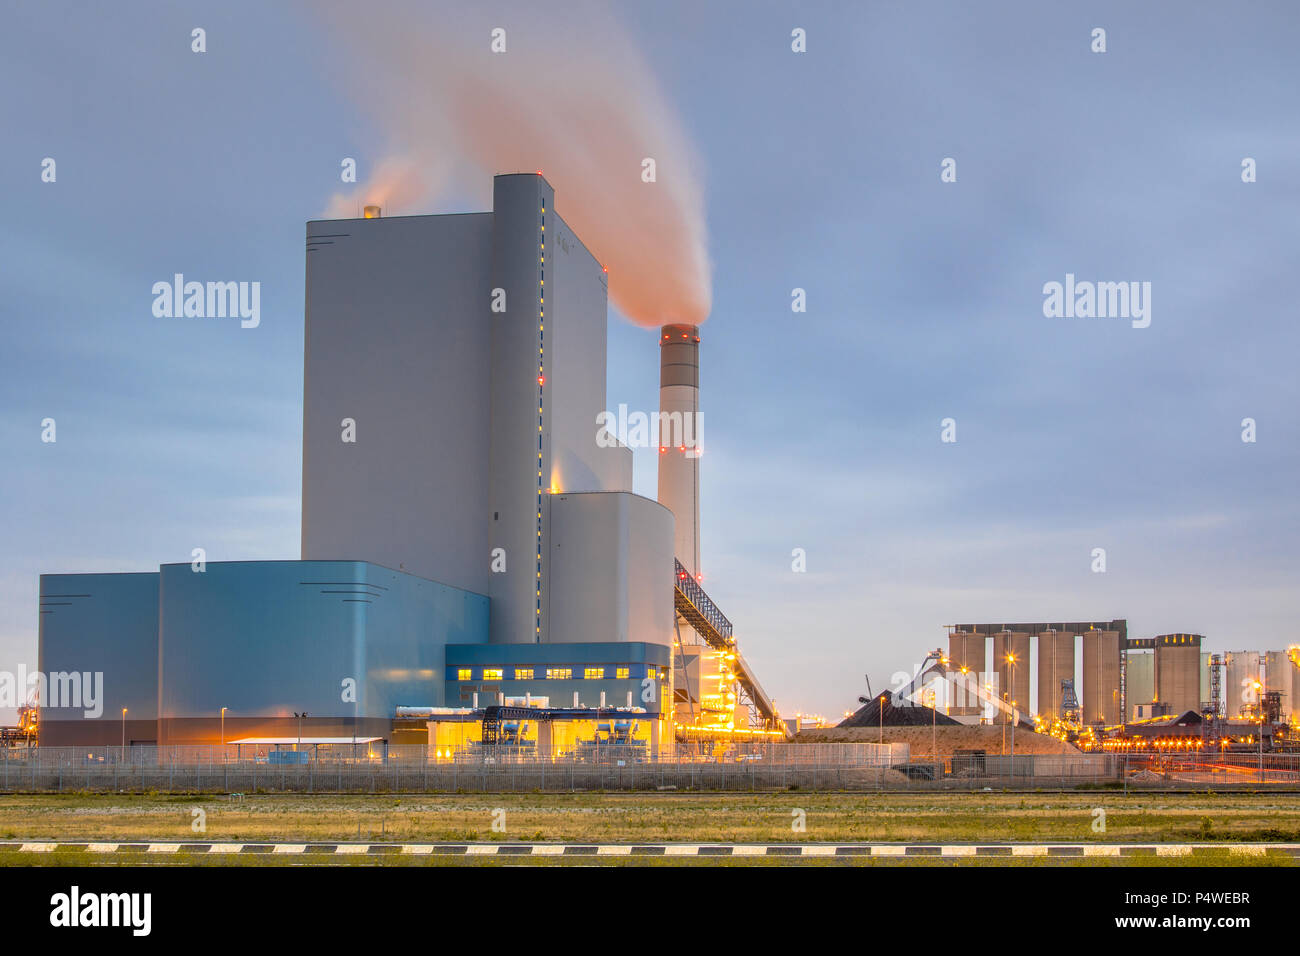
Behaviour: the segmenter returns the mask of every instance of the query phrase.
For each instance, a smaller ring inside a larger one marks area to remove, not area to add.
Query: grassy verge
[[[65,794],[0,796],[0,839],[78,841],[330,842],[337,841],[407,842],[520,841],[594,842],[1057,842],[1300,842],[1300,796],[1273,794],[1129,794],[1094,792],[1075,794],[886,794],[802,793],[630,794],[624,793],[421,795],[249,795],[241,800],[222,796]],[[505,832],[493,831],[493,820],[504,820]],[[1105,832],[1093,828],[1104,811]]]

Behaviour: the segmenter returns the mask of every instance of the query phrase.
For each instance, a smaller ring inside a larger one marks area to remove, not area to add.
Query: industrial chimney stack
[[[699,375],[698,370],[699,330],[697,326],[673,324],[664,326],[661,331],[661,372],[659,434],[658,500],[675,516],[675,555],[693,576],[700,575],[699,514],[699,484],[700,424],[698,400]]]

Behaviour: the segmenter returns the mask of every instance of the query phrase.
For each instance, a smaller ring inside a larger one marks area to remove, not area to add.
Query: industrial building
[[[1060,721],[1096,727],[1120,727],[1135,719],[1148,720],[1160,715],[1204,714],[1224,719],[1257,718],[1261,712],[1276,713],[1283,722],[1298,716],[1295,701],[1300,689],[1300,647],[1282,651],[1236,651],[1224,655],[1205,652],[1203,635],[1179,632],[1144,638],[1130,637],[1126,619],[1105,622],[970,624],[948,626],[948,652],[938,660],[948,678],[948,714],[965,722],[1010,719],[1011,710],[990,705],[998,701],[1028,710],[1030,670],[1037,674],[1035,711],[1041,726]],[[962,688],[963,674],[988,693],[984,701]],[[1070,719],[1074,702],[1080,708],[1075,720]]]
[[[1030,711],[1030,689],[1036,673],[1038,715],[1050,720],[1063,717],[1066,709],[1081,708],[1083,723],[1118,723],[1121,710],[1121,649],[1127,645],[1127,624],[1125,620],[1081,622],[981,624],[950,625],[948,660],[959,667],[981,675],[979,681],[996,695],[1021,710]],[[967,705],[962,708],[948,710],[952,716],[979,717],[987,708]],[[1082,643],[1082,675],[1076,675],[1076,643]],[[992,642],[992,669],[985,672],[986,644]],[[1008,713],[999,711],[995,716],[999,721],[1009,719]],[[1082,696],[1078,698],[1079,676],[1082,676]]]
[[[1154,638],[1155,644],[1156,700],[1166,704],[1174,714],[1200,710],[1202,706],[1200,668],[1202,635],[1184,633],[1160,635]]]
[[[1222,656],[1223,715],[1229,719],[1256,714],[1269,695],[1276,695],[1276,704],[1283,721],[1300,717],[1300,708],[1297,704],[1297,697],[1300,693],[1300,647],[1294,646],[1285,651],[1232,651]]]
[[[987,642],[992,641],[992,669],[980,680],[1000,697],[1022,709],[1029,710],[1031,677],[1036,667],[1037,715],[1045,723],[1068,718],[1078,706],[1078,723],[1109,726],[1122,724],[1131,714],[1132,704],[1165,700],[1176,713],[1202,708],[1201,635],[1171,634],[1142,639],[1129,637],[1126,619],[1111,621],[950,625],[948,661],[965,668],[983,673]],[[948,712],[966,717],[982,713],[981,708],[966,706]],[[1082,671],[1076,674],[1076,656],[1081,657]],[[1008,714],[999,712],[995,719],[1008,720]]]
[[[658,502],[632,493],[632,452],[596,428],[606,404],[607,274],[556,211],[553,189],[539,173],[495,176],[490,213],[385,217],[372,206],[363,218],[307,223],[301,560],[174,563],[148,574],[45,574],[40,582],[41,671],[103,672],[103,714],[91,719],[74,708],[43,708],[40,739],[47,744],[255,743],[275,739],[427,739],[440,755],[510,731],[519,745],[554,753],[616,730],[649,753],[738,733],[784,737],[784,724],[739,651],[731,624],[699,585],[699,448],[670,429],[660,436]],[[662,423],[698,412],[698,327],[668,324],[659,337]],[[533,711],[536,719],[504,719],[500,707]]]

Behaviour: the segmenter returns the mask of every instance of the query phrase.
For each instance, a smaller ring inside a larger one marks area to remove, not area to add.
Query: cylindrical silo
[[[1199,667],[1200,683],[1200,698],[1203,704],[1213,702],[1212,676],[1210,662],[1212,655],[1208,652],[1201,650]]]
[[[985,660],[986,638],[983,634],[964,632],[952,632],[949,637],[949,648],[947,670],[954,679],[949,681],[949,714],[956,716],[971,716],[980,714],[982,706],[977,697],[966,691],[962,685],[966,682],[979,683],[986,668]]]
[[[1002,631],[993,634],[993,665],[997,680],[998,696],[1028,715],[1030,711],[1031,670],[1030,665],[1030,633]],[[1009,716],[1000,713],[998,722],[1009,722]]]
[[[1128,712],[1125,716],[1126,721],[1134,720],[1137,706],[1153,702],[1155,697],[1155,660],[1153,652],[1143,651],[1141,652],[1129,652],[1126,657],[1126,695]]]
[[[1295,697],[1296,679],[1300,671],[1290,660],[1287,651],[1270,651],[1265,653],[1265,691],[1281,693],[1281,719],[1287,720],[1296,709]]]
[[[1224,693],[1227,718],[1233,718],[1252,712],[1259,700],[1259,688],[1257,684],[1262,683],[1259,651],[1233,651],[1226,654],[1226,674],[1224,682]]]
[[[1085,723],[1115,725],[1121,722],[1119,685],[1121,659],[1120,636],[1117,630],[1090,630],[1082,633],[1083,649],[1083,694],[1081,702],[1084,712],[1083,719]]]
[[[1155,662],[1157,699],[1169,707],[1171,713],[1179,715],[1188,711],[1200,711],[1200,661],[1202,636],[1194,634],[1179,633],[1159,635],[1155,638]]]
[[[1048,719],[1060,717],[1062,695],[1061,682],[1075,677],[1075,633],[1051,629],[1039,634],[1037,662],[1038,674],[1038,715]]]

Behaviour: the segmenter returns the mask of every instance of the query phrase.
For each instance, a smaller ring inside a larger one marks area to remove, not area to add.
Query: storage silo
[[[981,713],[982,706],[976,697],[964,691],[960,684],[963,679],[977,682],[981,680],[986,669],[986,637],[978,633],[955,631],[949,634],[949,662],[947,666],[949,673],[954,675],[956,682],[950,681],[948,685],[949,699],[948,714],[955,716],[974,716]],[[961,674],[964,667],[966,674]]]
[[[1234,718],[1252,711],[1259,701],[1259,690],[1256,685],[1261,682],[1261,655],[1255,651],[1233,651],[1226,654],[1226,675],[1224,683],[1225,713],[1228,718]]]
[[[993,668],[997,678],[998,696],[1011,703],[1026,714],[1030,713],[1030,688],[1031,684],[1030,661],[1030,633],[1020,631],[1004,631],[993,633]],[[1008,715],[999,712],[998,723],[1010,722]]]
[[[1202,650],[1200,657],[1200,699],[1203,705],[1213,702],[1212,675],[1210,663],[1212,655]]]
[[[1038,714],[1046,719],[1059,718],[1061,710],[1061,681],[1075,677],[1075,633],[1050,629],[1038,634],[1038,653],[1037,658],[1038,680]]]
[[[1300,671],[1290,660],[1286,651],[1270,651],[1265,653],[1265,677],[1264,682],[1266,692],[1277,692],[1281,694],[1281,719],[1287,720],[1296,709],[1295,696],[1297,681]]]
[[[1138,705],[1153,702],[1155,695],[1155,659],[1152,651],[1126,653],[1126,692],[1128,713],[1125,717],[1126,721],[1133,720]]]
[[[1156,699],[1169,706],[1171,713],[1177,715],[1190,711],[1200,712],[1201,679],[1200,675],[1202,635],[1177,633],[1156,636],[1155,642]]]
[[[1121,661],[1121,640],[1119,630],[1090,630],[1082,633],[1083,645],[1083,695],[1081,701],[1084,723],[1115,725],[1121,722],[1119,685]]]

